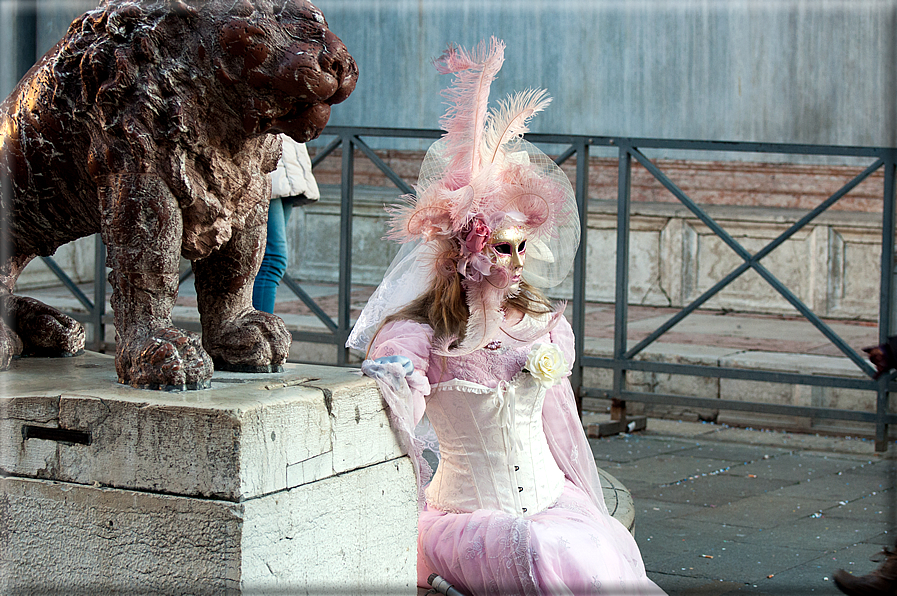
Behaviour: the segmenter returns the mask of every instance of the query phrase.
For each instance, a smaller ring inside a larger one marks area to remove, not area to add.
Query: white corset
[[[500,510],[518,516],[531,515],[547,508],[555,502],[562,492],[564,476],[550,452],[542,425],[542,406],[546,391],[526,372],[520,372],[511,382],[501,381],[495,389],[464,380],[453,380],[436,384],[427,398],[427,415],[439,439],[440,461],[436,472],[426,491],[427,503],[449,512],[471,512],[478,509]]]

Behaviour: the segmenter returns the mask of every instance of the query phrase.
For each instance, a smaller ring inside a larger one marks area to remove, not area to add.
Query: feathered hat
[[[450,106],[440,122],[445,134],[427,150],[414,195],[405,195],[401,204],[388,208],[391,217],[388,237],[410,248],[401,251],[360,317],[348,345],[370,340],[369,329],[413,300],[429,287],[429,283],[415,286],[414,296],[396,287],[409,281],[408,275],[461,275],[470,313],[467,330],[460,345],[448,348],[457,338],[444,338],[435,350],[452,355],[468,353],[485,345],[494,337],[502,321],[501,306],[507,297],[508,271],[495,266],[487,241],[493,230],[518,225],[526,231],[527,247],[523,278],[533,286],[545,288],[559,284],[569,272],[579,241],[580,227],[574,192],[566,175],[545,154],[522,138],[532,117],[551,103],[545,90],[529,90],[513,95],[490,111],[488,104],[490,86],[504,62],[504,43],[493,37],[488,44],[482,41],[471,53],[452,45],[434,62],[441,74],[455,74],[454,84],[443,92]]]

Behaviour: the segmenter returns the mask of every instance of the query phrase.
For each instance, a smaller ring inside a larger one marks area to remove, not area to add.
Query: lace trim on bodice
[[[483,379],[493,379],[497,382],[502,381],[511,381],[524,367],[529,347],[508,348],[503,346],[495,349],[482,348],[467,355],[453,358],[447,358],[445,364],[446,368],[440,380],[449,379],[458,379],[477,383],[481,383]]]

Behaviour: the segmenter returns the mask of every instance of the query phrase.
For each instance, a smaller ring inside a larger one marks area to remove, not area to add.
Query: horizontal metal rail
[[[874,368],[762,264],[763,259],[876,172],[883,169],[881,285],[879,300],[879,339],[882,343],[895,331],[892,302],[897,298],[894,291],[895,177],[897,173],[897,149],[874,147],[658,139],[560,134],[527,134],[528,141],[560,147],[556,161],[562,163],[575,159],[575,188],[582,228],[581,242],[573,267],[572,322],[576,337],[576,357],[572,381],[580,397],[610,398],[625,411],[626,400],[654,404],[677,405],[825,419],[875,423],[876,450],[886,450],[889,424],[897,423],[897,416],[889,413],[889,393],[897,389],[893,375],[874,380]],[[740,153],[867,158],[872,162],[855,177],[760,250],[751,254],[680,188],[643,152],[648,149],[682,152]],[[748,270],[754,270],[857,367],[857,376],[841,376],[654,362],[635,359],[637,355]],[[647,171],[742,259],[742,263],[631,348],[627,340],[631,179],[633,159]],[[339,365],[348,365],[348,351],[344,346],[351,328],[350,313],[354,163],[357,156],[369,159],[402,194],[413,192],[412,184],[393,171],[366,139],[437,139],[443,134],[440,130],[331,126],[322,135],[335,137],[314,155],[313,168],[341,148],[340,238],[337,320],[333,320],[296,281],[285,277],[285,283],[326,327],[326,331],[293,331],[294,340],[337,345]],[[615,148],[618,153],[617,246],[614,347],[610,359],[583,355],[585,291],[586,215],[590,147]],[[874,391],[876,397],[875,412],[738,401],[633,391],[627,388],[626,371],[637,371]],[[91,313],[78,317],[100,327],[112,319],[104,313],[105,275],[98,247],[97,288],[93,304],[67,280],[57,265],[51,267]],[[583,387],[583,368],[601,368],[613,370],[612,388]]]

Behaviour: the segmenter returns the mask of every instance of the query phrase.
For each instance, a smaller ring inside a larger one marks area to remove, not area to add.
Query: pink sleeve
[[[423,443],[415,434],[415,428],[424,415],[425,397],[430,391],[430,385],[426,375],[432,334],[428,326],[407,321],[397,321],[384,325],[373,341],[367,357],[361,367],[364,374],[374,378],[387,405],[387,415],[400,443],[410,457],[418,480],[419,507],[425,502],[423,488],[433,473],[423,454]],[[399,362],[376,363],[377,358],[396,355],[411,358],[415,370],[408,376]]]
[[[555,345],[560,349],[564,356],[568,365],[572,367],[575,357],[575,337],[571,325],[563,315],[550,333],[551,343]]]
[[[382,327],[373,340],[367,358],[373,360],[381,357],[398,355],[410,358],[414,367],[414,372],[406,378],[412,397],[412,426],[417,424],[424,415],[425,405],[424,397],[430,393],[430,386],[427,375],[433,333],[429,325],[403,320],[388,323]]]
[[[568,479],[589,495],[601,511],[607,511],[602,492],[597,467],[580,419],[577,413],[575,400],[572,388],[568,379],[564,379],[562,382],[548,389],[543,407],[543,426],[550,449],[557,463]],[[561,319],[550,335],[552,343],[558,346],[571,366],[574,359],[574,336],[570,325],[565,318]]]
[[[428,325],[406,320],[389,322],[382,327],[373,340],[367,358],[374,359],[386,356],[402,355],[410,358],[414,366],[415,371],[425,376],[428,368],[433,333]]]

